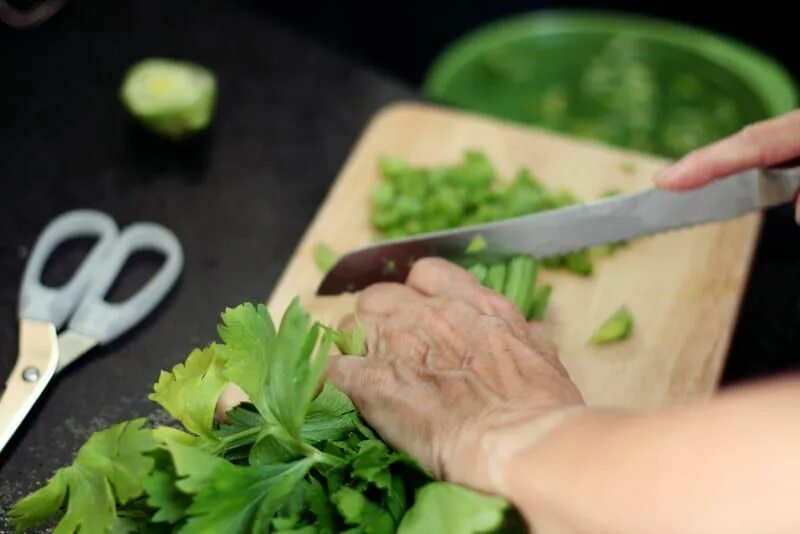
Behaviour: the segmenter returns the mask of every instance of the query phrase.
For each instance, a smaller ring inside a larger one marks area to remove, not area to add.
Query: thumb
[[[357,403],[365,397],[367,382],[365,379],[367,361],[365,357],[334,355],[330,356],[327,364],[326,375],[336,388],[340,390]]]

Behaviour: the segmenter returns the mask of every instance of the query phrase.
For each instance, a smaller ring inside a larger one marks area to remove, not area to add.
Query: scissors
[[[120,232],[112,218],[106,214],[92,210],[77,210],[62,214],[49,223],[38,238],[25,268],[19,295],[18,315],[20,320],[18,358],[0,398],[0,453],[8,442],[55,374],[97,345],[107,344],[135,325],[151,312],[169,291],[179,277],[183,263],[183,252],[179,241],[171,231],[159,225],[146,222],[134,223]],[[110,303],[104,298],[129,257],[138,250],[151,250],[163,255],[165,260],[161,267],[137,293],[121,303]],[[97,241],[69,281],[60,288],[45,287],[39,280],[48,258],[59,245],[74,237],[96,237]],[[65,332],[57,334],[71,316]]]

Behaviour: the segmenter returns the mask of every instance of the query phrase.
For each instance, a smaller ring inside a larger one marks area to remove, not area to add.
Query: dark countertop
[[[86,206],[110,213],[122,227],[136,220],[151,220],[169,226],[182,241],[186,257],[183,277],[166,302],[141,326],[108,347],[99,348],[58,377],[0,460],[0,511],[69,461],[89,433],[118,421],[152,413],[155,405],[144,398],[161,370],[183,359],[191,348],[213,340],[219,314],[226,306],[265,299],[369,116],[387,102],[413,97],[412,91],[289,33],[231,0],[143,0],[115,2],[74,2],[40,29],[19,34],[0,27],[0,181],[0,375],[5,379],[16,357],[17,335],[16,300],[26,252],[46,223],[61,212]],[[124,69],[137,59],[152,55],[186,56],[212,68],[220,78],[219,114],[209,137],[175,151],[132,128],[116,94]],[[154,265],[147,255],[134,264],[132,283]],[[48,275],[63,280],[69,274],[55,267]]]
[[[360,130],[373,112],[390,101],[415,97],[412,91],[277,27],[246,2],[197,0],[114,2],[87,0],[74,2],[39,30],[19,33],[0,28],[0,182],[0,375],[7,376],[16,355],[16,304],[18,287],[27,251],[46,222],[65,210],[88,206],[108,212],[123,226],[137,220],[153,220],[172,228],[183,243],[187,263],[180,283],[154,315],[116,343],[99,349],[58,377],[0,460],[0,512],[68,461],[90,432],[138,415],[161,416],[144,397],[161,370],[184,358],[191,348],[212,340],[219,312],[226,306],[265,299]],[[789,209],[769,213],[726,372],[727,382],[797,367],[800,347],[800,231],[792,223]],[[213,68],[220,80],[219,112],[213,130],[204,138],[175,150],[132,128],[115,94],[125,68],[138,58],[152,55],[187,57]],[[124,293],[153,265],[152,257],[140,257],[119,290]],[[66,268],[48,270],[48,280],[64,280]]]

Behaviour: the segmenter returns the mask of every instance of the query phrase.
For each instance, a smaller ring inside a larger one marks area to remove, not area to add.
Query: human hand
[[[356,319],[366,333],[366,357],[336,356],[329,363],[328,378],[348,395],[366,419],[393,446],[407,452],[436,476],[489,492],[503,493],[497,482],[505,460],[520,449],[531,445],[584,400],[558,359],[556,348],[537,324],[528,324],[508,299],[479,285],[468,272],[441,259],[421,259],[415,264],[405,284],[380,283],[364,290],[357,301],[356,314],[343,320],[343,327],[354,327]]]
[[[767,167],[777,165],[800,157],[800,110],[796,110],[776,118],[756,123],[745,128],[738,133],[695,151],[663,170],[655,179],[656,185],[668,189],[680,190],[697,188],[736,172],[756,167]],[[800,224],[800,198],[796,198],[795,220]]]

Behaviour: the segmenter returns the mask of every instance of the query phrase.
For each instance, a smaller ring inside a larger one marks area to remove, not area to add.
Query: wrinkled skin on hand
[[[556,347],[543,332],[540,325],[527,323],[509,300],[481,286],[468,272],[444,260],[424,259],[416,263],[405,284],[377,284],[363,291],[358,299],[355,315],[344,319],[342,327],[352,327],[358,322],[366,332],[366,357],[340,356],[331,359],[328,374],[333,383],[349,395],[367,421],[393,446],[409,453],[423,466],[439,477],[490,492],[501,492],[493,482],[490,465],[493,452],[484,440],[488,436],[520,426],[529,429],[552,412],[583,403],[581,396],[557,357]]]

